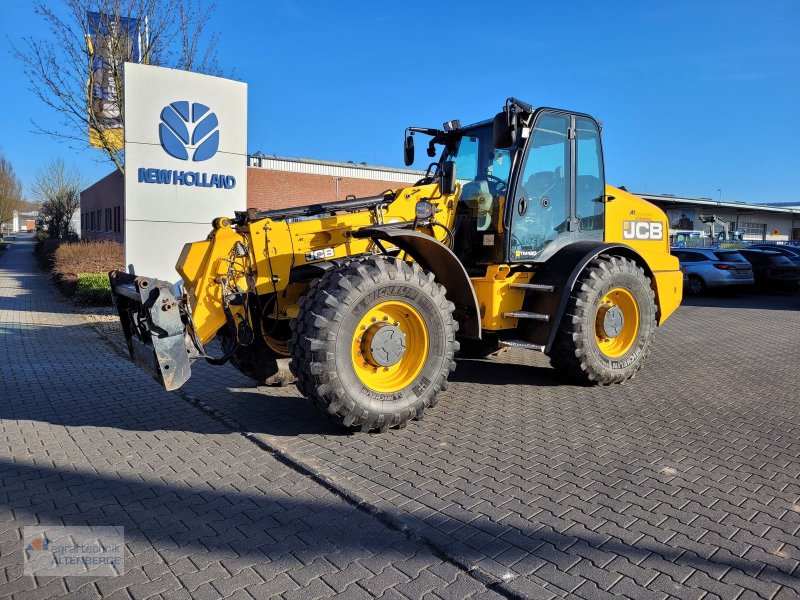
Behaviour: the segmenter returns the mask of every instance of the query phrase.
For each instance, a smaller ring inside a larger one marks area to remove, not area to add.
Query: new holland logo
[[[189,160],[189,153],[193,149],[192,161],[197,162],[208,160],[216,154],[219,147],[219,124],[216,114],[210,111],[209,107],[197,102],[191,104],[187,101],[176,101],[165,107],[161,113],[161,122],[159,126],[159,137],[162,148],[170,155],[181,160]]]
[[[198,162],[209,160],[218,153],[220,139],[219,122],[215,113],[210,111],[209,107],[198,102],[175,101],[162,109],[158,128],[160,144],[166,153],[179,160]],[[233,175],[186,170],[179,170],[150,167],[138,168],[138,183],[176,185],[226,189],[234,189],[237,180]]]

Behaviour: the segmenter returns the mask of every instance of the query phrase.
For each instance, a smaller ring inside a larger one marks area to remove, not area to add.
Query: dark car
[[[796,246],[777,245],[759,244],[748,246],[753,249],[773,251],[778,253],[784,256],[797,266],[800,266],[800,247]]]
[[[789,259],[777,252],[757,249],[743,249],[738,251],[752,266],[756,286],[765,289],[787,289],[796,290],[800,284],[800,268],[793,264]]]

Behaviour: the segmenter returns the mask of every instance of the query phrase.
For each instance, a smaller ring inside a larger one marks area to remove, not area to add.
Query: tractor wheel
[[[292,335],[289,345],[292,371],[297,378],[298,389],[311,400],[319,411],[346,427],[358,427],[363,431],[386,430],[394,426],[402,426],[410,419],[420,417],[425,409],[434,405],[439,391],[446,388],[448,375],[455,367],[453,356],[458,347],[454,337],[458,327],[452,316],[454,305],[445,298],[445,288],[434,281],[434,276],[417,265],[398,260],[375,257],[349,263],[327,271],[300,301],[300,313],[291,323]]]
[[[584,384],[606,384],[622,382],[633,377],[649,354],[656,329],[656,308],[650,280],[636,263],[625,258],[612,256],[602,256],[592,261],[575,284],[550,353],[551,364],[570,380]]]

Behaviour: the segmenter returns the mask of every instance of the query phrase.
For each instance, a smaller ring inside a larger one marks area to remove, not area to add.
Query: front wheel
[[[359,427],[362,431],[381,430],[403,425],[410,419],[420,417],[425,409],[435,404],[438,392],[446,387],[448,374],[456,367],[453,357],[458,347],[455,337],[457,325],[452,316],[454,305],[446,299],[444,287],[435,282],[433,275],[412,264],[400,260],[375,257],[351,262],[339,268],[329,270],[300,301],[300,313],[291,323],[292,335],[289,348],[292,358],[291,365],[299,390],[312,401],[319,411],[346,427]]]
[[[649,355],[656,328],[656,308],[650,280],[636,263],[626,258],[611,256],[602,256],[592,261],[575,284],[550,353],[551,364],[572,381],[585,384],[610,384],[632,378],[641,367],[645,358]]]

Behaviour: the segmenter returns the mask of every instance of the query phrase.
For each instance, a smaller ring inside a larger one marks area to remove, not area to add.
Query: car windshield
[[[768,255],[767,262],[772,265],[792,265],[791,261],[786,257],[779,254],[773,255]]]
[[[765,264],[767,261],[767,259],[770,255],[762,251],[757,250],[747,251],[741,253],[750,262],[754,264]]]
[[[717,251],[713,252],[720,261],[731,262],[747,262],[745,258],[738,252],[732,251]]]

